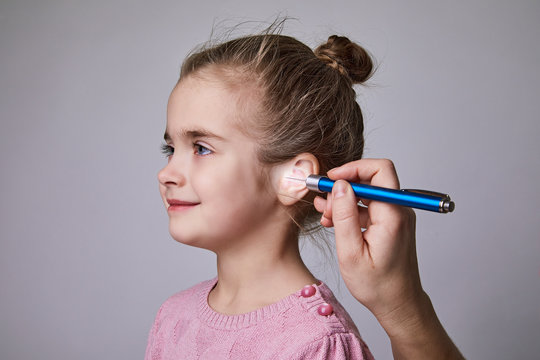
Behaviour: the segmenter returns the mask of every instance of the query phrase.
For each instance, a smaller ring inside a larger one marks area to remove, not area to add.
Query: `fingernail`
[[[345,183],[343,181],[339,181],[335,183],[333,187],[333,194],[334,198],[339,198],[345,195],[346,189]]]
[[[329,174],[340,168],[342,166],[331,169],[326,173]]]

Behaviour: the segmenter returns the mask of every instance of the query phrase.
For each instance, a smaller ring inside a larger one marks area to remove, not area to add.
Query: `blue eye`
[[[161,151],[166,157],[170,157],[171,156],[174,154],[174,149],[173,147],[165,143],[161,145]]]
[[[204,156],[209,155],[213,152],[211,150],[200,144],[196,143],[194,143],[195,154],[200,156]]]

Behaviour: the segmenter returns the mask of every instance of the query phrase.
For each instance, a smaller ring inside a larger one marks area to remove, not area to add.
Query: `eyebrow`
[[[224,141],[225,139],[224,138],[209,131],[205,129],[199,128],[196,128],[192,129],[183,129],[178,132],[179,136],[191,139],[200,138],[213,138],[215,139]],[[172,139],[168,132],[166,131],[165,130],[164,136],[164,140],[167,141],[173,140]]]

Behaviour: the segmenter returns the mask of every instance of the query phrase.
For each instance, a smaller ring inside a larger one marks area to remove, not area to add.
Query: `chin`
[[[200,248],[211,250],[211,246],[208,242],[208,237],[194,234],[190,231],[186,231],[186,227],[181,227],[181,228],[170,225],[169,229],[170,235],[176,241],[182,244]]]

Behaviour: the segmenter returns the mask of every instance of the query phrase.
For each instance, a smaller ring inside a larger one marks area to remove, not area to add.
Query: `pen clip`
[[[411,192],[416,193],[433,196],[442,198],[444,200],[451,200],[450,196],[447,194],[437,192],[428,190],[414,189],[401,189],[401,191]]]

